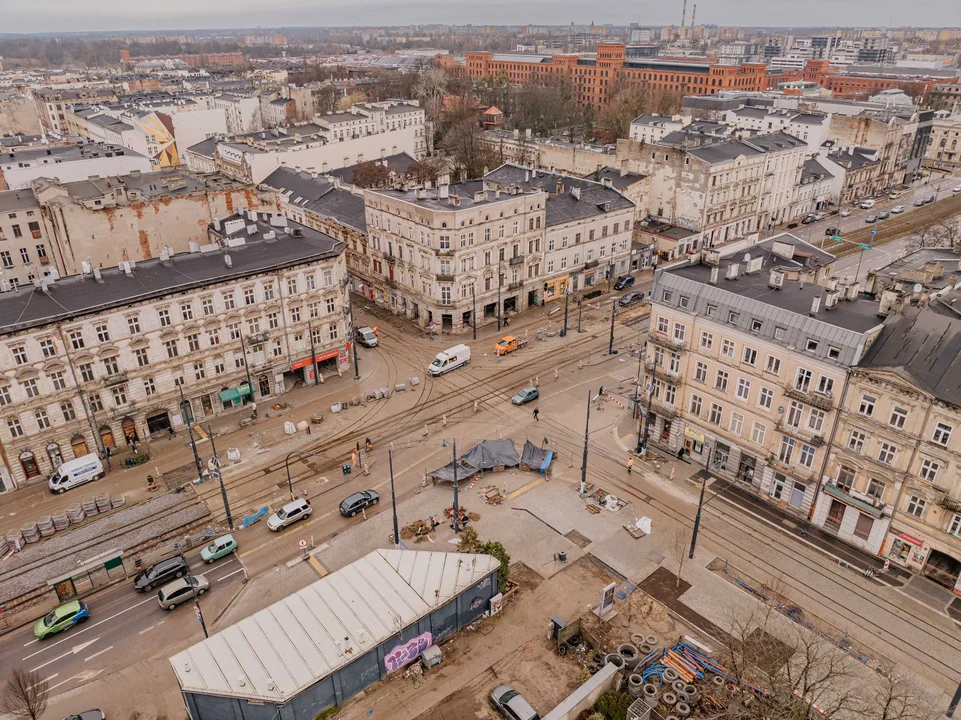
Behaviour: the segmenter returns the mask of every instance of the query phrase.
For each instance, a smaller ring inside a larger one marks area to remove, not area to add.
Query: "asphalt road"
[[[0,638],[0,677],[7,678],[15,667],[37,672],[47,683],[52,696],[59,695],[99,676],[152,655],[169,655],[203,638],[203,633],[190,602],[179,605],[172,611],[165,611],[159,605],[156,592],[136,593],[130,579],[85,599],[90,608],[90,618],[85,622],[41,641],[34,638],[32,624]],[[188,560],[194,573],[206,575],[211,588],[199,601],[208,623],[223,610],[239,589],[244,577],[240,561],[233,555],[206,566],[197,553],[188,554]]]

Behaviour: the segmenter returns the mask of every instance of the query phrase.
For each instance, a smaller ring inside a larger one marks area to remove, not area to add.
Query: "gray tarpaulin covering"
[[[544,473],[549,466],[553,456],[553,451],[539,448],[531,443],[530,441],[526,441],[522,454],[521,462],[532,469],[536,469]]]
[[[513,441],[507,440],[486,440],[466,452],[458,459],[457,474],[458,482],[470,477],[480,471],[502,466],[507,467],[517,467],[520,463]],[[426,474],[435,481],[453,482],[453,463],[449,463],[439,468]]]

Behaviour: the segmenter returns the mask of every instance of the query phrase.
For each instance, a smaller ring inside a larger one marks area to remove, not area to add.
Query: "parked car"
[[[312,511],[311,503],[306,498],[299,498],[286,504],[268,518],[267,523],[268,528],[273,531],[278,531],[299,520],[305,519],[311,515]]]
[[[806,225],[814,222],[816,219],[814,214],[809,214],[803,218],[801,222],[802,224]]]
[[[191,575],[176,580],[162,587],[158,592],[158,602],[163,610],[173,610],[177,605],[194,598],[194,589],[197,595],[203,595],[209,588],[209,582],[204,575]]]
[[[519,406],[536,399],[539,397],[539,390],[533,386],[526,386],[513,395],[512,399],[512,403]]]
[[[369,327],[360,327],[355,330],[355,335],[357,342],[365,347],[371,348],[378,345],[378,329]]]
[[[826,227],[824,234],[826,236],[832,236],[840,234],[840,229],[836,227]]]
[[[922,198],[921,197],[912,204],[916,207],[920,207],[924,205],[926,201]]]
[[[645,295],[643,292],[630,292],[621,297],[618,301],[618,305],[625,307],[644,301]]]
[[[862,209],[870,209],[874,207],[875,203],[874,199],[865,199],[860,203],[859,207]]]
[[[927,197],[924,201],[925,204],[935,203],[936,197],[932,195],[932,196]]]
[[[634,286],[635,278],[631,275],[624,275],[619,277],[614,284],[614,289],[619,291]]]
[[[37,639],[41,640],[81,623],[85,622],[89,617],[90,613],[87,604],[81,601],[75,600],[59,606],[37,622],[34,627],[34,634]]]
[[[493,706],[508,720],[540,720],[540,716],[529,703],[518,691],[507,685],[500,685],[491,692],[490,699]]]
[[[866,216],[865,221],[867,223],[873,223],[877,222],[878,218],[876,215],[871,215],[867,217]]]
[[[189,566],[185,557],[182,553],[161,560],[136,575],[134,579],[135,589],[139,592],[149,591],[174,579],[179,578],[189,573]]]
[[[235,550],[238,546],[238,544],[232,535],[228,534],[219,537],[214,540],[201,551],[201,557],[205,563],[211,563]]]
[[[891,214],[900,214],[904,212],[905,211],[905,207],[901,205],[897,205],[897,206],[892,207],[890,211]]]
[[[99,709],[93,709],[89,710],[83,711],[81,713],[69,716],[64,720],[105,720],[105,713]]]
[[[507,335],[497,342],[494,348],[496,356],[503,356],[526,346],[529,341],[525,338],[518,338],[514,336]]]
[[[852,210],[848,209],[844,209],[839,212],[840,217],[847,217],[851,215],[852,214]]]
[[[882,211],[877,215],[877,219],[880,220],[885,220],[889,218],[890,216],[890,212],[888,211]]]
[[[961,185],[957,185],[959,186],[955,186],[952,191],[954,193],[961,193]]]
[[[827,214],[823,212],[819,211],[820,212],[816,212],[813,216],[815,221],[820,221],[826,218]]]
[[[798,223],[794,222],[796,223],[791,223],[787,225],[787,229],[794,229],[798,227]]]
[[[366,508],[375,505],[379,502],[379,494],[373,490],[365,490],[353,494],[343,500],[339,506],[339,510],[342,515],[348,517],[352,517]]]

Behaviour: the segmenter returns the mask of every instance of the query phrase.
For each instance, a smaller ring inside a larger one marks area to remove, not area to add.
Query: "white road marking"
[[[243,568],[234,571],[217,579],[218,582],[230,577],[236,574],[243,572]]]
[[[43,680],[44,683],[54,679],[59,676],[59,673],[55,673],[55,674]],[[29,687],[32,689],[38,685],[33,685]]]
[[[75,646],[69,651],[32,669],[32,673],[55,662],[58,660],[73,654],[77,654],[96,642],[99,638],[99,637],[84,643]]]
[[[85,658],[83,662],[87,662],[100,655],[110,650],[115,646],[112,645],[99,651]]]
[[[24,647],[27,647],[35,643],[40,642],[36,639],[33,640],[28,642],[24,644]]]
[[[155,627],[155,625],[151,625],[138,633],[139,635],[143,635],[151,630]]]
[[[70,636],[61,640],[46,646],[42,649],[22,659],[24,661],[60,644],[66,642],[87,631],[93,628],[125,613],[133,609],[149,602],[157,602],[156,597],[153,596],[147,599],[103,619],[93,624],[85,626],[84,629],[71,632]]]
[[[48,693],[56,688],[61,686],[77,678],[79,676],[74,676],[53,686],[48,686]],[[58,676],[56,675],[46,679],[48,681]]]

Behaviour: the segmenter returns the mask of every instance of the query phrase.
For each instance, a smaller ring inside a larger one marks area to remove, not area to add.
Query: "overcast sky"
[[[0,32],[64,32],[75,31],[164,30],[202,28],[373,25],[400,25],[409,23],[494,24],[638,23],[656,25],[680,23],[682,0],[607,0],[603,3],[592,3],[581,0],[526,0],[522,2],[499,0],[280,0],[269,2],[249,0],[164,0],[155,3],[94,0],[0,0]],[[700,0],[697,15],[698,22],[722,25],[825,26],[961,26],[961,0]],[[695,0],[688,0],[688,23]]]

